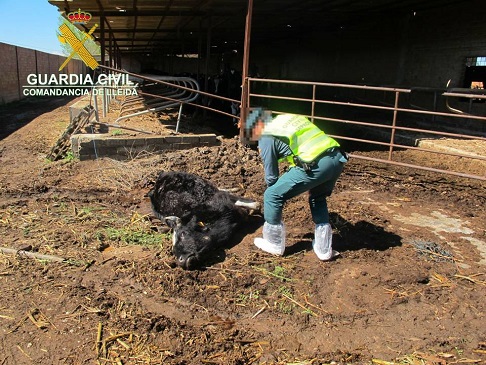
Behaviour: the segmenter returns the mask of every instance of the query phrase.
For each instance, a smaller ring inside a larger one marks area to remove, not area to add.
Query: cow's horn
[[[181,225],[181,220],[179,217],[175,216],[167,216],[169,217],[165,217],[165,221],[168,226],[174,229],[180,227]]]

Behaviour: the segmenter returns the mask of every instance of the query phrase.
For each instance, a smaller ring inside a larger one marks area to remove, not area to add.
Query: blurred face
[[[258,120],[255,124],[252,130],[252,134],[251,139],[253,141],[258,141],[260,138],[263,132],[264,127],[264,123],[262,119],[258,119]]]

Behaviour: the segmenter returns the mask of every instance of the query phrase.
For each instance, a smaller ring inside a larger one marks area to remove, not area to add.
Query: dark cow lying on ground
[[[208,181],[198,176],[182,172],[162,172],[158,177],[153,188],[148,194],[151,201],[154,214],[173,229],[173,250],[177,264],[185,269],[192,269],[199,265],[202,258],[210,251],[223,246],[246,220],[250,210],[258,209],[259,205],[257,202],[239,197],[218,189]]]

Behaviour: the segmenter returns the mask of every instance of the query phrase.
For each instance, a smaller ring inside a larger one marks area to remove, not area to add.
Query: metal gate
[[[486,103],[485,90],[461,89],[407,88],[380,87],[346,84],[295,81],[271,79],[247,78],[243,92],[244,104],[251,107],[260,106],[266,107],[276,114],[285,113],[294,113],[306,116],[316,124],[325,123],[325,131],[343,143],[349,145],[360,145],[362,149],[379,148],[388,150],[388,158],[376,158],[367,156],[356,148],[350,155],[355,158],[482,180],[486,180]],[[484,166],[483,173],[478,175],[431,166],[425,166],[401,161],[396,156],[397,150],[413,150],[434,154],[439,160],[441,155],[454,156],[463,161],[473,161]],[[445,146],[441,149],[435,148],[438,141]]]

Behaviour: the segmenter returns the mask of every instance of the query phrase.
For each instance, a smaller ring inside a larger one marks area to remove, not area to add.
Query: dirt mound
[[[262,233],[258,223],[214,256],[214,261],[205,269],[189,272],[176,267],[171,252],[170,232],[151,215],[146,195],[160,171],[176,170],[196,173],[221,187],[260,201],[265,188],[262,167],[256,150],[240,144],[238,139],[221,137],[219,146],[141,156],[125,162],[110,160],[48,162],[44,158],[69,122],[66,105],[27,120],[25,126],[0,141],[0,246],[66,259],[61,262],[0,253],[0,364],[329,364],[427,364],[484,363],[486,359],[486,330],[484,324],[486,284],[486,199],[484,183],[355,160],[349,161],[329,202],[336,249],[343,253],[338,260],[320,263],[310,248],[314,230],[305,194],[290,201],[284,211],[288,242],[285,257],[274,258],[254,248],[252,239]],[[427,158],[417,153],[401,152],[403,160]],[[165,127],[176,121],[165,115],[163,121]],[[386,156],[387,152],[372,151],[369,156]],[[189,119],[184,128],[191,131]],[[157,118],[150,116],[151,123],[157,123]]]

